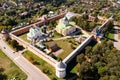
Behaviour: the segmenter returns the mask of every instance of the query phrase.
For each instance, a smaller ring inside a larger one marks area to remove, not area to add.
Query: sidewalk
[[[114,38],[115,39],[114,43],[114,47],[116,47],[119,51],[120,49],[120,39],[118,37],[118,32],[119,34],[118,29],[120,29],[116,26],[113,28],[115,29]]]

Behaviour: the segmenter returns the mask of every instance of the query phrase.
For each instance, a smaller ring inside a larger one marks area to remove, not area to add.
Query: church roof
[[[57,63],[57,67],[60,68],[66,68],[66,64],[61,61]]]
[[[2,29],[1,33],[4,34],[9,32],[5,29]]]
[[[79,15],[78,14],[70,12],[69,11],[66,15],[66,16],[68,20],[72,17],[75,16]]]
[[[68,26],[64,25],[66,24],[60,23],[56,26],[63,30],[69,29],[70,28],[74,26],[76,24],[73,22],[69,22],[69,25]]]

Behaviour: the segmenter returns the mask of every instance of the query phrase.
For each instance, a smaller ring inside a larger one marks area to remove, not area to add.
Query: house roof
[[[38,44],[37,46],[43,49],[43,48],[47,47],[46,46],[42,44]]]
[[[53,11],[49,11],[49,14],[53,14],[54,12]]]

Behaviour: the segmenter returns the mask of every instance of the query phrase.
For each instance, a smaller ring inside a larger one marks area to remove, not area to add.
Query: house
[[[8,2],[3,3],[2,8],[5,9],[11,9],[9,8],[14,7],[18,5],[16,3],[12,1],[8,1]]]
[[[64,16],[66,16],[68,20],[72,17],[75,16],[79,16],[79,14],[71,12],[66,12],[68,13]]]
[[[47,47],[43,44],[38,43],[37,46],[42,50],[43,50]]]
[[[49,46],[49,50],[52,52],[55,52],[60,49],[57,44],[53,43],[53,44]]]
[[[34,26],[36,27],[32,27],[29,29],[29,33],[27,35],[27,39],[29,40],[36,39],[40,39],[40,38],[42,35],[43,34],[39,27],[38,27]]]
[[[24,12],[19,14],[20,16],[24,16],[28,14],[28,12],[26,11]]]
[[[49,14],[48,12],[49,17],[51,17],[55,16],[54,12],[53,11],[49,11]]]
[[[66,16],[64,18],[60,19],[58,25],[56,27],[56,31],[61,34],[65,36],[66,36],[76,31],[75,23],[73,22],[69,22],[69,21]]]

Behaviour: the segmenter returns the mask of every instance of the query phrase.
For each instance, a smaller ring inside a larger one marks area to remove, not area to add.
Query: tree
[[[87,62],[83,62],[80,67],[79,70],[79,75],[82,79],[83,80],[94,80],[92,79],[98,80],[99,78],[98,74],[97,73],[97,68],[93,65],[91,65],[91,64]]]
[[[88,14],[83,14],[82,18],[85,20],[87,20],[89,18]]]
[[[90,22],[89,24],[88,31],[92,31],[95,27],[95,25],[96,27],[95,22]]]
[[[89,54],[91,52],[92,48],[91,46],[87,46],[85,49],[85,54]]]
[[[12,40],[11,43],[12,47],[15,48],[18,46],[18,42],[16,40]]]
[[[106,75],[102,77],[101,76],[99,80],[109,80],[109,76],[107,75]]]
[[[85,58],[83,53],[81,53],[81,54],[77,56],[77,62],[81,64],[84,60],[85,62]]]
[[[102,31],[102,33],[106,34],[106,32],[107,34],[109,30],[110,32],[113,28],[113,21],[111,20],[109,20],[105,25]]]
[[[110,48],[108,49],[113,49],[113,42],[109,40],[108,42],[107,40],[107,46]]]
[[[100,54],[101,53],[102,45],[101,44],[97,44],[93,49],[93,53],[96,54]]]
[[[115,20],[119,22],[120,22],[120,12],[118,12],[115,16]]]
[[[98,72],[100,75],[101,76],[107,75],[106,74],[108,71],[108,67],[106,66],[104,67],[100,67],[98,68]]]
[[[4,73],[4,68],[0,68],[0,80],[6,80],[7,79],[7,75],[2,73]]]
[[[111,75],[109,80],[118,80],[120,79],[116,76],[112,75],[112,77]]]

